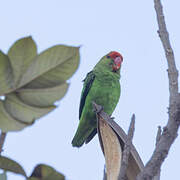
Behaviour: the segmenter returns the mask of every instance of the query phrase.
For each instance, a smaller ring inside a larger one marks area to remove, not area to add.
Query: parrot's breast
[[[94,81],[92,89],[93,91],[90,92],[91,101],[95,101],[98,104],[103,106],[105,112],[111,115],[115,108],[119,100],[120,94],[120,84],[118,80],[109,81],[109,79],[108,78],[104,78],[107,79],[104,81],[100,80],[100,81],[97,79]]]

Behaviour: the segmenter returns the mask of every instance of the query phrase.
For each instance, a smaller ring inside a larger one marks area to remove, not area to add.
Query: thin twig
[[[167,156],[170,148],[177,136],[177,132],[179,128],[180,124],[180,100],[178,92],[178,72],[176,68],[174,54],[170,44],[169,35],[167,31],[167,30],[164,17],[162,5],[160,0],[154,0],[155,9],[156,11],[158,24],[159,28],[158,32],[164,49],[168,65],[169,90],[170,94],[169,103],[169,119],[167,124],[163,129],[162,135],[161,136],[158,142],[151,158],[146,165],[143,171],[137,176],[137,180],[152,180],[154,176],[155,176],[160,172],[160,168],[162,164]]]
[[[125,180],[126,178],[126,171],[128,166],[128,162],[131,148],[131,145],[135,129],[135,116],[133,113],[131,120],[131,121],[128,132],[127,138],[127,142],[125,142],[125,144],[122,156],[122,160],[120,172],[118,180]]]
[[[0,156],[3,151],[3,147],[7,133],[3,132],[2,132],[0,136]]]

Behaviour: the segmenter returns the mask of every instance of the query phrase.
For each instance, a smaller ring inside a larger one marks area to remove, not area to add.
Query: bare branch
[[[160,170],[159,170],[156,176],[153,177],[153,180],[160,180]]]
[[[134,128],[135,124],[135,116],[133,113],[131,120],[131,122],[129,128],[127,137],[127,141],[125,142],[124,151],[123,149],[122,159],[120,172],[119,177],[118,179],[121,180],[125,180],[127,179],[126,174],[127,169],[128,165],[129,155],[130,155],[131,145],[134,133],[135,127]]]
[[[165,20],[163,12],[163,8],[160,0],[154,0],[154,5],[156,12],[158,25],[159,27],[158,33],[162,43],[165,53],[168,65],[168,72],[169,82],[170,100],[170,104],[172,104],[175,99],[174,99],[175,97],[178,93],[178,72],[176,68],[175,61],[174,53],[170,43],[169,36],[169,34],[166,27]]]
[[[7,134],[4,132],[2,132],[0,136],[0,156],[3,150],[3,147],[5,140]]]
[[[176,68],[174,54],[170,44],[169,35],[167,31],[167,30],[164,17],[162,5],[160,0],[154,0],[155,9],[156,11],[158,24],[159,28],[158,32],[164,49],[168,65],[169,90],[170,94],[169,103],[169,119],[167,125],[163,128],[163,132],[156,145],[156,147],[151,158],[147,164],[146,165],[143,171],[137,176],[137,180],[150,180],[160,172],[160,168],[163,162],[167,156],[170,148],[174,141],[177,136],[177,132],[180,125],[180,100],[178,92],[178,72]]]

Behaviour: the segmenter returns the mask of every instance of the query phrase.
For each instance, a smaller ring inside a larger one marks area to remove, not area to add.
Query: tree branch
[[[3,147],[5,140],[7,134],[5,132],[1,132],[0,139],[0,156],[3,150]]]
[[[127,141],[125,142],[124,151],[123,149],[122,159],[120,172],[119,177],[118,179],[121,180],[125,180],[127,179],[126,174],[127,169],[128,165],[129,158],[131,147],[133,137],[135,128],[134,125],[135,127],[135,116],[133,113],[131,120],[131,122],[129,128],[127,137]]]
[[[178,94],[178,72],[176,68],[175,61],[174,53],[170,43],[169,36],[169,34],[166,27],[165,20],[163,12],[163,8],[160,0],[154,0],[154,5],[156,12],[158,25],[159,27],[158,33],[162,43],[165,53],[168,65],[168,72],[169,82],[170,100],[170,104],[172,104],[175,99],[174,99]]]
[[[137,180],[150,180],[160,172],[160,168],[163,162],[167,156],[170,148],[174,141],[177,136],[177,132],[180,125],[180,99],[178,91],[178,72],[176,68],[174,54],[170,44],[169,35],[167,31],[167,30],[164,17],[162,5],[160,0],[154,0],[154,2],[157,18],[159,28],[158,32],[164,49],[168,65],[169,90],[170,94],[169,103],[169,117],[167,125],[163,128],[163,131],[161,136],[158,142],[151,158],[147,164],[146,165],[143,171],[137,176]]]

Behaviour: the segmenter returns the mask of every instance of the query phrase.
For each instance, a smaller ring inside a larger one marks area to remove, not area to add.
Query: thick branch
[[[0,156],[3,150],[3,146],[5,141],[6,135],[5,131],[4,133],[3,131],[0,136]]]
[[[135,116],[134,113],[131,119],[131,122],[129,128],[127,138],[127,142],[125,142],[125,145],[122,156],[122,160],[120,172],[118,180],[119,178],[119,180],[123,180],[127,179],[126,176],[126,172],[127,170],[129,157],[131,148],[132,141],[134,133],[135,127],[134,129],[135,123]]]
[[[167,156],[170,148],[172,144],[177,136],[177,132],[180,124],[180,100],[178,92],[178,72],[176,68],[174,54],[170,44],[169,37],[166,26],[164,17],[162,5],[160,1],[161,0],[154,0],[155,7],[159,29],[158,33],[159,33],[160,38],[164,48],[167,61],[168,65],[169,90],[170,94],[169,105],[169,119],[167,124],[163,129],[162,135],[161,136],[158,142],[151,158],[147,164],[146,165],[143,171],[138,175],[137,180],[149,180],[153,179],[153,177],[157,175],[163,162]]]

